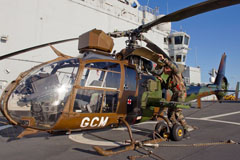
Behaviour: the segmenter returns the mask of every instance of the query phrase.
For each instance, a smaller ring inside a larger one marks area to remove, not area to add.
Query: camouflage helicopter
[[[27,129],[18,137],[39,131],[55,132],[56,131],[67,131],[91,129],[96,129],[118,124],[123,123],[127,126],[131,140],[132,140],[130,148],[133,149],[135,145],[129,124],[132,124],[149,120],[154,116],[154,108],[159,108],[175,104],[167,101],[169,98],[167,92],[161,89],[161,84],[151,72],[153,62],[158,63],[158,58],[157,54],[162,54],[166,58],[170,59],[164,51],[148,39],[141,34],[146,32],[156,25],[166,22],[173,22],[178,21],[206,12],[240,3],[240,0],[209,0],[172,13],[155,20],[149,23],[142,25],[135,29],[119,32],[115,32],[107,34],[100,30],[95,29],[83,34],[76,38],[53,42],[29,48],[8,54],[0,57],[0,60],[36,49],[43,47],[50,46],[56,54],[58,58],[36,66],[20,74],[16,80],[9,84],[3,93],[0,100],[0,108],[2,113],[11,124],[21,126]],[[223,53],[215,83],[204,86],[189,86],[187,89],[187,97],[186,101],[189,101],[213,94],[214,94],[221,100],[227,89],[228,82],[225,76],[225,71],[226,55]],[[52,45],[65,42],[79,39],[79,44],[78,49],[83,56],[81,58],[68,56],[55,49]],[[114,45],[113,38],[127,37],[126,47],[115,55],[111,54]],[[183,137],[183,128],[180,126],[170,132],[175,135],[177,141]],[[162,123],[158,123],[155,130],[160,133],[162,128],[169,128]],[[104,155],[110,155],[98,147],[94,147],[98,152]],[[146,42],[146,47],[142,47],[138,45],[137,41],[142,41]],[[162,116],[167,123],[168,120]],[[164,131],[169,133],[168,129]]]

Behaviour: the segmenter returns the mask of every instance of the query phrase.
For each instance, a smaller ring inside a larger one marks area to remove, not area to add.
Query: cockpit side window
[[[120,75],[121,77],[120,70],[120,65],[116,63],[108,62],[97,62],[93,63],[90,63],[86,64],[84,69],[82,78],[80,84],[81,86],[88,87],[107,88],[115,89],[119,89],[120,85]]]
[[[91,62],[93,63],[88,63],[85,65],[80,83],[81,89],[78,89],[75,100],[73,110],[74,112],[83,113],[111,113],[116,112],[118,101],[119,92],[121,75],[121,69],[120,64],[111,62]]]
[[[136,91],[136,70],[132,68],[126,67],[125,65],[125,77],[124,90],[135,91]]]

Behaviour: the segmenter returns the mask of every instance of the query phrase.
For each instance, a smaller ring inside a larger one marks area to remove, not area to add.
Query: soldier
[[[163,57],[163,55],[162,54],[158,54],[159,58],[158,62],[162,65],[162,63],[164,64],[163,71],[163,73],[168,75],[168,77],[165,84],[164,82],[160,76],[157,76],[157,78],[161,81],[163,86],[165,89],[169,89],[171,90],[173,94],[171,98],[171,101],[180,102],[185,102],[186,94],[186,89],[181,72],[180,72],[178,67],[173,63],[167,59]],[[185,137],[189,137],[189,133],[188,132],[193,130],[193,127],[187,124],[182,112],[182,109],[176,107],[176,105],[172,106],[174,107],[169,107],[168,112],[168,117],[171,121],[173,124],[177,123],[177,119],[179,121],[184,128],[185,132]]]

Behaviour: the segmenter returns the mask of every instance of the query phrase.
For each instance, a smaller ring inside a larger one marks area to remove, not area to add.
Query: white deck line
[[[124,142],[114,142],[108,141],[94,140],[84,137],[85,132],[80,132],[82,133],[78,133],[72,134],[68,136],[70,140],[71,140],[78,143],[86,144],[90,145],[107,146],[112,146],[117,147],[122,145],[126,145],[126,143]],[[145,122],[144,122],[132,125],[130,126],[137,126],[143,124],[153,124],[158,122],[156,121],[147,121]],[[122,127],[118,128],[114,128],[111,130],[127,130],[127,128],[125,127]],[[132,131],[140,131],[140,130],[132,128]],[[141,132],[143,132],[142,130]]]
[[[0,131],[5,129],[8,128],[12,127],[12,125],[5,125],[0,127]]]
[[[240,126],[240,123],[227,121],[217,120],[211,119],[201,118],[187,117],[185,118],[187,119],[196,120],[209,121],[223,123],[229,124],[238,125]]]
[[[232,112],[224,114],[221,114],[213,116],[198,118],[190,117],[186,117],[186,119],[199,120],[207,121],[216,122],[229,124],[238,125],[240,126],[240,123],[236,122],[225,121],[221,120],[216,120],[212,118],[216,118],[228,116],[238,114],[240,114],[240,111],[236,111],[238,112]]]
[[[203,119],[209,119],[222,117],[231,115],[238,114],[240,113],[240,111],[236,111],[238,112],[234,112],[223,114],[221,114],[213,116],[206,117],[200,118]]]

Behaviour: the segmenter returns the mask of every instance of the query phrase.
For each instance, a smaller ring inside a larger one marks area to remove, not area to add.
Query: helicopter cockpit
[[[119,102],[120,84],[122,78],[121,74],[122,70],[122,64],[111,56],[107,54],[113,45],[112,39],[108,37],[109,41],[104,47],[96,51],[87,45],[89,44],[85,41],[80,41],[80,47],[83,54],[82,58],[76,57],[78,58],[65,57],[61,54],[57,54],[55,49],[53,49],[56,54],[61,57],[33,68],[27,71],[18,77],[16,81],[13,81],[1,99],[1,110],[13,124],[40,129],[50,129],[57,126],[57,121],[61,119],[61,115],[70,114],[78,115],[80,117],[85,113],[116,113]],[[102,31],[94,30],[93,31],[82,35],[91,38],[99,34],[104,37],[106,35]],[[91,43],[96,49],[100,48],[95,43]],[[9,97],[8,99],[4,98],[5,96]]]
[[[76,58],[51,63],[36,69],[32,71],[24,78],[20,81],[19,85],[15,88],[10,97],[8,101],[7,109],[9,114],[14,121],[23,125],[30,125],[29,119],[30,117],[32,118],[31,123],[36,123],[31,125],[36,127],[45,129],[50,127],[54,125],[58,119],[65,105],[73,86],[78,71],[79,65],[79,60]]]

